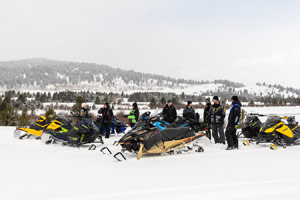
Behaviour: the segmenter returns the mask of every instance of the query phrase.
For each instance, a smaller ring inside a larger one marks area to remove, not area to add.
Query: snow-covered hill
[[[200,95],[204,94],[207,96],[222,92],[231,94],[235,93],[250,97],[251,95],[257,97],[263,96],[276,97],[299,97],[300,93],[299,89],[287,88],[277,85],[255,84],[251,85],[247,85],[226,80],[215,80],[213,81],[177,79],[165,76],[137,72],[130,70],[124,70],[104,65],[89,63],[58,61],[47,59],[27,59],[23,60],[18,60],[14,61],[0,62],[0,69],[2,73],[0,75],[0,92],[6,91],[12,89],[19,91],[30,91],[39,92],[50,91],[48,92],[69,90],[74,91],[85,91],[121,93],[122,92],[130,94],[136,92],[172,92],[178,94],[187,94]]]

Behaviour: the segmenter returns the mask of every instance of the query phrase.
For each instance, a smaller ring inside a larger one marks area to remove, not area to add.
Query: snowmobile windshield
[[[135,132],[143,129],[143,127],[144,127],[149,123],[146,121],[141,121],[137,123],[136,123],[132,130],[133,131]]]
[[[253,116],[248,116],[245,121],[243,125],[243,128],[245,128],[249,126],[251,126],[252,122],[254,118]]]
[[[267,128],[268,128],[272,127],[281,122],[281,117],[277,116],[269,116],[265,123],[264,122],[264,127]]]
[[[151,115],[150,117],[153,118],[158,116],[158,107]]]

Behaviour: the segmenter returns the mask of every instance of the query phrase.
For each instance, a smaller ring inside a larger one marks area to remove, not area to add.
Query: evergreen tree
[[[17,100],[23,104],[27,102],[26,101],[27,99],[25,94],[20,94],[17,99]]]
[[[151,98],[149,106],[151,110],[152,109],[153,109],[157,107],[155,98],[153,98],[155,97]]]
[[[55,118],[56,114],[53,108],[51,107],[49,108],[48,108],[45,114],[46,119],[48,123],[53,119]]]
[[[99,96],[96,96],[96,98],[94,102],[96,105],[97,105],[101,104],[101,100],[100,100]]]
[[[161,106],[164,106],[166,104],[166,100],[165,97],[162,97],[160,101]]]
[[[76,99],[76,103],[72,106],[71,113],[72,111],[73,115],[78,115],[80,112],[81,108],[81,104],[84,102],[86,102],[85,98],[81,97],[83,96],[78,96]]]
[[[30,118],[28,114],[28,111],[25,107],[22,111],[22,114],[19,116],[18,121],[18,126],[20,127],[24,127],[25,125],[25,127],[30,125]]]
[[[173,105],[178,105],[179,103],[177,99],[178,98],[173,97],[172,100]]]
[[[9,104],[6,104],[6,109],[0,112],[0,125],[5,126],[16,126],[17,124],[18,116],[17,111],[15,111],[13,107]]]

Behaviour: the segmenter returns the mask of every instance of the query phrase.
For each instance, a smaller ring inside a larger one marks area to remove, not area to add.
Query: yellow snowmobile
[[[179,153],[191,151],[196,147],[195,152],[202,152],[204,151],[203,147],[194,142],[205,135],[203,131],[196,133],[193,129],[189,127],[167,128],[162,130],[154,124],[160,119],[156,116],[149,119],[138,122],[133,129],[123,136],[118,142],[122,148],[121,152],[116,153],[114,156],[117,160],[121,161],[119,155],[123,157],[124,161],[126,159],[122,152],[127,151],[137,153],[137,159],[139,160],[143,154],[155,154],[168,153],[172,154],[176,152]],[[192,144],[189,147],[188,144]]]
[[[285,117],[273,116],[269,116],[267,120],[263,125],[260,130],[258,139],[257,144],[265,142],[271,141],[272,143],[270,147],[271,149],[276,150],[277,149],[276,145],[281,145],[284,149],[288,145],[299,145],[300,143],[300,128],[297,122],[295,122],[295,117]]]
[[[30,127],[28,128],[17,128],[14,132],[14,136],[15,138],[24,139],[22,138],[27,137],[34,136],[36,138],[42,137],[41,136],[43,132],[48,126],[47,120],[45,116],[40,115],[39,117],[34,124],[30,125]]]
[[[45,130],[53,130],[57,131],[66,132],[71,128],[72,128],[71,122],[70,120],[56,119],[53,120],[49,123],[47,123],[47,120],[45,116],[40,115],[36,122],[33,124],[28,128],[17,128],[14,132],[14,137],[17,138],[22,139],[26,137],[28,138],[33,137],[37,139],[40,139],[42,135]]]

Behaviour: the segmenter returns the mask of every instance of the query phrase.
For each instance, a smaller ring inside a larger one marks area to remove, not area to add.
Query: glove
[[[235,125],[235,129],[238,129],[239,126],[237,125]]]

